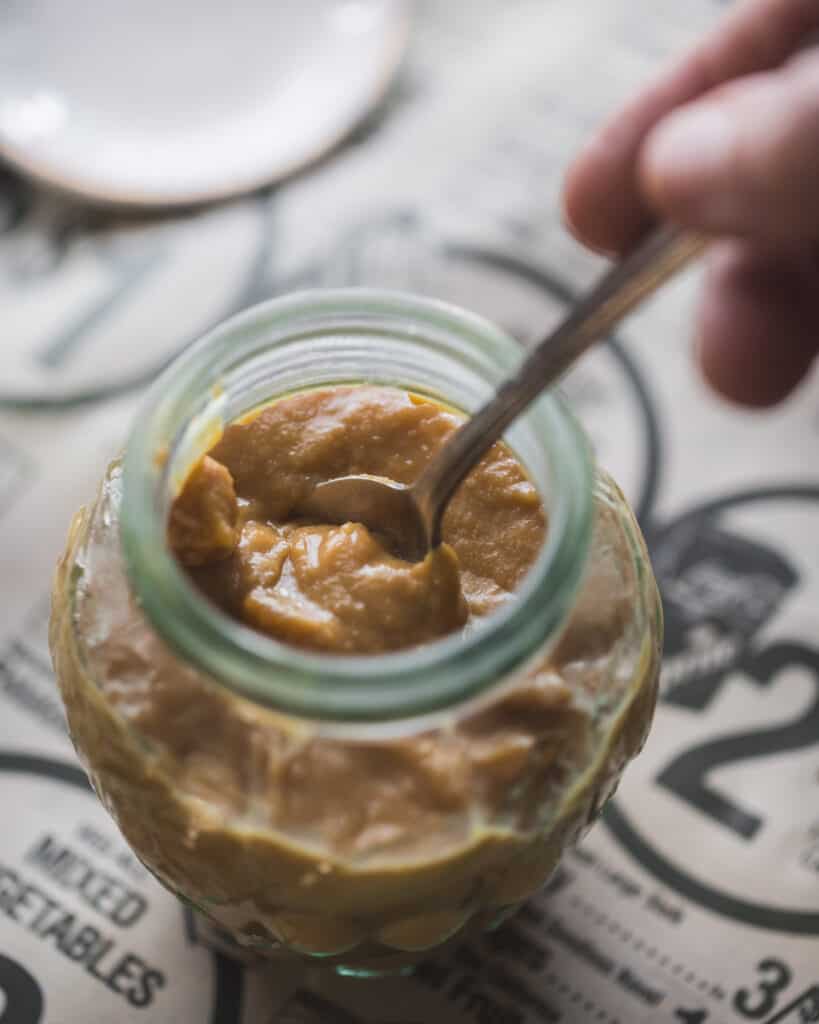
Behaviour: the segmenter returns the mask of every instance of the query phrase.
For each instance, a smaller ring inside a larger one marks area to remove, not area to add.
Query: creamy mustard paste
[[[444,544],[415,565],[392,556],[384,542],[359,523],[332,525],[290,521],[316,482],[352,473],[369,473],[407,484],[416,479],[435,451],[462,419],[432,402],[396,389],[361,386],[310,391],[291,396],[228,428],[220,441],[194,469],[171,512],[169,542],[199,587],[226,612],[279,640],[307,648],[338,653],[380,653],[431,641],[463,626],[469,617],[485,615],[509,598],[538,555],[546,531],[541,499],[518,461],[504,445],[496,444],[470,475],[449,506],[443,525]]]
[[[119,548],[120,466],[112,464],[94,506],[77,514],[55,584],[50,643],[73,738],[96,789],[137,854],[164,884],[200,908],[243,943],[269,953],[281,947],[376,967],[420,952],[472,926],[484,926],[544,884],[565,848],[592,822],[646,736],[656,695],[661,626],[658,598],[638,529],[614,483],[599,475],[595,495],[596,519],[586,576],[560,639],[514,673],[494,697],[406,736],[342,738],[242,699],[176,656],[147,621],[128,586]],[[332,653],[377,653],[425,643],[488,615],[512,597],[541,547],[547,526],[538,494],[513,454],[501,444],[492,449],[455,495],[444,521],[444,545],[418,565],[402,562],[360,524],[336,526],[293,520],[293,511],[315,481],[349,473],[374,473],[410,483],[458,422],[457,414],[400,390],[362,386],[298,393],[277,401],[231,426],[192,472],[169,517],[169,542],[197,586],[228,614],[286,643]]]

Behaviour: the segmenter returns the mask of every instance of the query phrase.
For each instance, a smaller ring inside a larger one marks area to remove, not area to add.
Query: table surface
[[[85,784],[66,734],[45,646],[49,582],[72,510],[91,497],[104,464],[121,446],[146,384],[178,349],[234,310],[296,288],[361,284],[401,288],[444,297],[489,316],[526,342],[540,333],[602,265],[568,238],[560,222],[558,196],[563,167],[590,127],[716,18],[724,5],[708,0],[476,0],[468,4],[420,2],[406,65],[386,105],[334,157],[283,186],[226,204],[173,217],[130,219],[92,212],[38,190],[0,168],[0,538],[0,803],[7,820],[0,834],[0,1020],[8,1024],[126,1022],[462,1024],[819,1021],[819,649],[817,645],[819,481],[815,461],[819,416],[814,379],[781,408],[763,415],[729,408],[707,392],[691,364],[689,342],[699,270],[684,274],[569,376],[564,390],[588,429],[600,460],[620,480],[640,517],[663,590],[668,636],[655,731],[600,825],[568,856],[549,890],[499,932],[433,961],[410,979],[353,985],[300,970],[244,967],[225,955],[132,858]],[[134,894],[139,913],[128,926],[104,917],[70,884],[86,871],[114,878]],[[76,867],[72,876],[47,871],[33,853],[49,840]]]

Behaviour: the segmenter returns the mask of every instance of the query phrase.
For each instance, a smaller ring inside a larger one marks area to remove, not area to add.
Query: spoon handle
[[[528,354],[516,372],[501,385],[493,397],[467,421],[442,447],[413,487],[416,502],[429,529],[432,546],[439,544],[441,522],[447,502],[468,472],[525,408],[545,389],[554,382],[597,340],[609,332],[622,318],[670,277],[701,252],[707,243],[706,237],[671,227],[660,227],[652,232],[621,261],[605,273],[593,287],[575,304],[562,322]]]

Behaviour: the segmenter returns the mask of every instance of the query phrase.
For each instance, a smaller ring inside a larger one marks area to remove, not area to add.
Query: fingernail
[[[730,159],[735,140],[732,120],[716,105],[699,104],[671,115],[657,127],[647,142],[642,164],[646,187],[661,204],[675,203],[693,204],[703,208],[711,204],[715,197],[699,190],[718,183]]]

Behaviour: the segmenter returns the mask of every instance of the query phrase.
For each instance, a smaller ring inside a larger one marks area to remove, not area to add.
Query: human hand
[[[772,405],[787,395],[808,370],[819,349],[819,50],[799,50],[819,27],[818,0],[748,0],[737,7],[710,36],[627,105],[602,128],[570,168],[565,185],[564,205],[567,222],[576,236],[591,247],[614,255],[626,251],[657,216],[714,236],[696,330],[699,359],[707,380],[729,399],[756,406]]]

